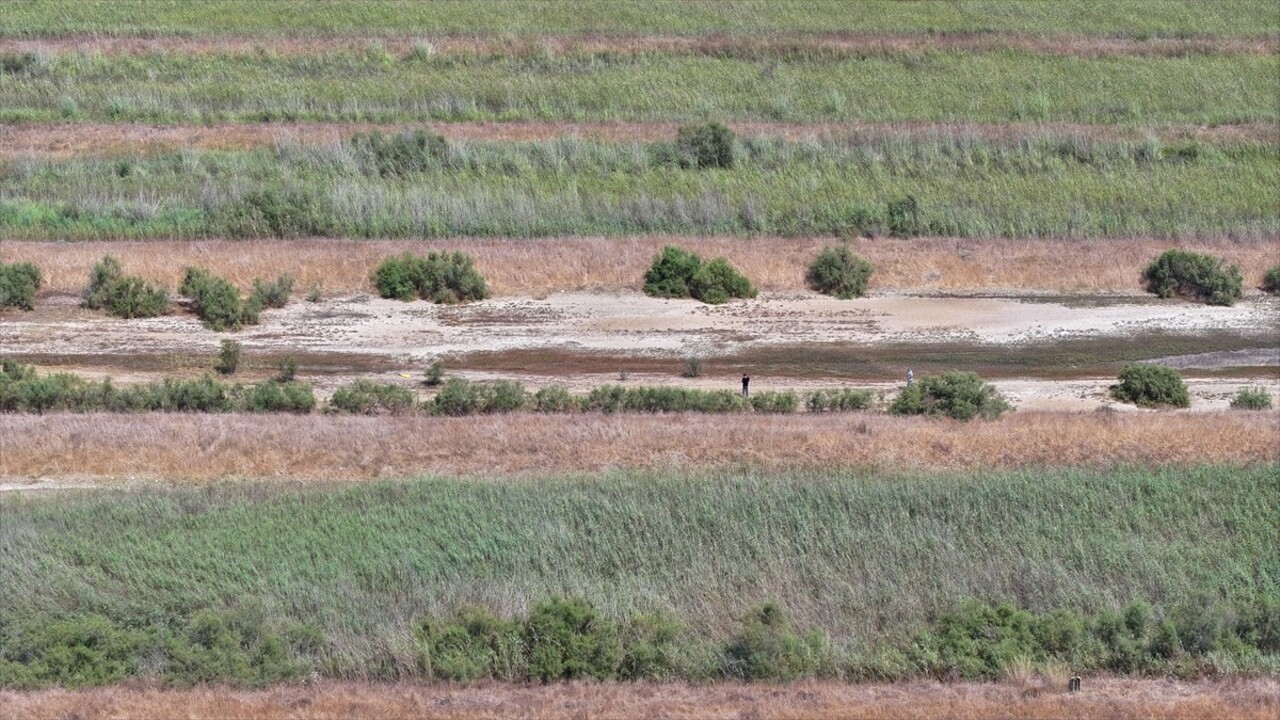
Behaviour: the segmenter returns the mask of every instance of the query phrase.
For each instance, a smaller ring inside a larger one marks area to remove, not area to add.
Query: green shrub
[[[913,643],[912,654],[925,672],[939,678],[958,677],[970,680],[996,679],[1006,665],[1018,659],[1043,657],[1043,651],[1036,637],[1036,619],[1032,614],[1005,603],[995,608],[971,601],[955,612],[942,615],[933,630],[920,633]]]
[[[401,415],[412,411],[414,407],[414,397],[410,391],[400,386],[388,383],[378,383],[362,379],[339,387],[332,396],[329,402],[329,409],[334,412],[339,412],[364,415]]]
[[[0,262],[0,309],[8,307],[14,307],[28,311],[33,310],[36,294],[42,284],[42,276],[38,268],[32,263],[16,263],[8,265]]]
[[[401,177],[439,166],[448,157],[448,144],[443,136],[419,130],[386,136],[375,130],[369,134],[357,134],[352,137],[349,144],[367,155],[372,169],[384,177]]]
[[[26,619],[9,628],[0,627],[0,686],[28,689],[55,685],[71,688],[110,684],[131,677],[136,672],[140,652],[150,641],[148,634],[142,631],[120,627],[109,619],[98,615],[78,615],[61,619],[39,616]]]
[[[719,168],[732,168],[734,164],[734,133],[722,124],[714,122],[682,126],[677,130],[676,149],[681,167],[698,169]]]
[[[168,662],[164,676],[168,685],[179,687],[189,687],[203,683],[222,683],[255,687],[297,679],[306,671],[306,665],[295,660],[286,637],[271,629],[261,613],[241,610],[221,613],[210,610],[200,610],[191,615],[185,628],[168,639],[165,646]]]
[[[697,378],[702,376],[705,362],[701,356],[697,355],[690,355],[685,357],[681,377],[688,378]]]
[[[748,279],[736,270],[722,257],[704,263],[699,256],[674,246],[666,246],[654,260],[644,277],[643,291],[649,296],[668,298],[682,298],[691,297],[710,304],[720,304],[732,298],[754,298],[757,292]]]
[[[225,234],[232,237],[268,237],[289,238],[331,235],[337,225],[329,198],[315,191],[295,188],[282,189],[269,186],[251,190],[219,208],[217,222]]]
[[[673,387],[626,387],[619,385],[605,385],[593,389],[582,403],[585,410],[608,413],[623,412],[692,412],[721,413],[741,411],[748,407],[748,401],[736,392],[726,390],[710,391]]]
[[[424,373],[423,385],[430,387],[434,387],[438,386],[443,382],[444,372],[444,365],[439,361],[434,361]]]
[[[1267,270],[1263,277],[1262,289],[1269,294],[1280,294],[1280,264]]]
[[[262,308],[283,308],[287,304],[293,288],[294,279],[288,274],[282,274],[275,281],[267,282],[257,278],[253,282],[253,290],[250,297],[250,302]]]
[[[316,407],[316,400],[311,386],[305,382],[290,381],[288,382],[266,382],[251,386],[247,392],[241,409],[252,412],[285,412],[297,414],[307,414]]]
[[[816,631],[801,636],[794,630],[780,607],[774,603],[767,603],[748,614],[743,620],[743,629],[728,642],[724,650],[726,675],[747,680],[766,680],[789,681],[819,675],[830,666],[830,652],[824,638]]]
[[[891,235],[898,237],[912,237],[922,234],[925,226],[920,217],[920,204],[914,196],[908,196],[887,202],[886,214],[888,229]]]
[[[534,394],[533,403],[534,409],[539,412],[550,413],[559,413],[572,412],[579,409],[580,403],[565,387],[556,385],[541,388]]]
[[[1227,266],[1225,259],[1182,250],[1172,249],[1163,253],[1144,270],[1143,279],[1147,290],[1163,298],[1178,296],[1199,300],[1211,305],[1229,305],[1242,296],[1242,278],[1239,268],[1234,265]]]
[[[554,599],[535,606],[525,623],[523,637],[527,650],[530,675],[546,682],[553,680],[582,678],[610,679],[615,676],[621,660],[622,652],[616,628],[590,605],[579,599]]]
[[[1010,405],[991,385],[985,384],[977,374],[969,372],[951,371],[936,375],[928,375],[902,390],[890,405],[889,412],[899,415],[917,415],[944,416],[960,420],[968,420],[978,417],[994,419],[1010,409]]]
[[[843,411],[850,411],[863,410],[870,407],[874,398],[874,393],[869,389],[839,389],[817,390],[808,395],[806,401],[806,407],[810,412]]]
[[[678,619],[664,615],[638,615],[624,625],[622,633],[622,653],[618,673],[622,679],[633,680],[645,679],[668,680],[678,677],[681,663],[679,641],[688,631]]]
[[[450,378],[443,385],[431,402],[431,409],[436,415],[457,416],[510,412],[529,408],[531,401],[530,396],[520,383],[513,381],[499,381],[487,383],[473,383],[461,378]]]
[[[1230,407],[1234,409],[1253,410],[1269,410],[1272,406],[1272,398],[1266,389],[1262,387],[1252,387],[1250,388],[1242,388],[1230,402]]]
[[[277,382],[284,383],[292,382],[296,377],[298,366],[297,360],[291,356],[287,356],[280,361],[278,366],[279,372],[275,379]]]
[[[243,301],[238,290],[226,279],[212,275],[204,268],[188,267],[179,289],[179,294],[190,299],[192,309],[208,328],[216,331],[237,330],[244,326],[258,324],[261,307],[252,297],[249,302]]]
[[[221,341],[219,359],[215,369],[219,374],[227,375],[234,374],[238,368],[241,352],[241,346],[239,342],[227,339]]]
[[[1116,400],[1144,407],[1172,406],[1185,408],[1190,406],[1189,393],[1179,373],[1174,369],[1158,365],[1140,364],[1132,364],[1125,367],[1119,374],[1120,384],[1111,387],[1111,394]]]
[[[472,681],[486,679],[518,680],[525,673],[525,661],[519,624],[498,618],[483,608],[463,607],[451,620],[441,621],[427,619],[419,623],[415,634],[418,642],[419,658],[425,677],[429,680]]]
[[[799,405],[799,397],[793,391],[771,392],[758,392],[750,396],[750,404],[754,411],[769,413],[794,413]]]
[[[869,262],[853,253],[846,245],[825,247],[809,267],[806,274],[806,285],[814,291],[844,299],[865,296],[868,281],[873,269]]]
[[[120,261],[112,256],[105,256],[91,271],[89,284],[84,294],[84,306],[90,309],[102,309],[112,316],[128,319],[159,316],[164,313],[168,305],[168,294],[163,288],[147,284],[140,277],[124,275]]]
[[[475,268],[471,257],[461,252],[439,253],[432,251],[425,258],[409,253],[386,259],[374,272],[374,281],[381,297],[410,301],[416,297],[438,303],[451,304],[485,299],[490,295],[485,280]]]

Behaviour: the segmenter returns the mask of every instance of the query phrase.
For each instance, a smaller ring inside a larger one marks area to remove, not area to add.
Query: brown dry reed
[[[744,718],[791,720],[961,718],[968,720],[1035,718],[1042,720],[1120,720],[1154,718],[1165,720],[1274,720],[1280,713],[1280,682],[1275,678],[1186,681],[1087,678],[1082,693],[1066,693],[1064,688],[1021,683],[987,684],[952,683],[846,684],[831,682],[802,682],[785,685],[764,684],[608,683],[572,682],[544,686],[499,684],[459,685],[328,683],[313,687],[280,686],[263,690],[235,690],[213,687],[169,691],[145,686],[119,686],[80,691],[53,690],[25,693],[0,691],[0,720],[143,718],[169,717],[272,720],[374,718],[429,718],[464,720],[485,718],[572,719],[649,718],[726,720]]]
[[[1242,464],[1280,462],[1280,414],[1272,412],[1166,413],[1078,413],[1019,412],[997,421],[963,423],[947,420],[857,414],[776,416],[547,415],[519,414],[457,418],[145,414],[0,416],[0,482],[19,490],[32,479],[98,483],[141,481],[201,482],[225,478],[273,478],[354,481],[422,475],[466,476],[502,479],[627,470],[692,471],[725,468],[787,469],[857,467],[883,471],[1007,469],[1062,466],[1109,468],[1129,465]]]
[[[301,291],[319,287],[326,293],[374,292],[370,274],[384,258],[406,251],[457,250],[471,254],[495,295],[541,297],[553,291],[639,289],[645,271],[664,244],[677,244],[705,257],[725,256],[760,288],[771,292],[804,290],[804,271],[822,247],[839,241],[829,238],[631,236],[618,238],[466,239],[407,241],[308,239],[304,240],[91,242],[71,243],[0,241],[0,262],[33,261],[45,276],[45,292],[81,293],[94,264],[108,253],[118,257],[129,274],[176,288],[187,265],[202,266],[244,288],[255,279],[290,273]],[[1141,273],[1153,258],[1171,247],[1171,241],[1148,238],[1092,240],[966,240],[946,238],[852,239],[851,248],[874,265],[870,293],[900,292],[1091,293],[1141,294]],[[1280,248],[1277,239],[1239,242],[1222,238],[1181,243],[1184,249],[1224,257],[1241,267],[1247,288],[1258,287]]]

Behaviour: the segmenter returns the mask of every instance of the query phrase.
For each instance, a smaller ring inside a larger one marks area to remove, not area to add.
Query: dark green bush
[[[942,615],[932,631],[923,632],[916,637],[912,654],[925,672],[940,678],[955,676],[971,680],[998,678],[1006,664],[1021,658],[1044,658],[1044,652],[1036,636],[1036,619],[1032,614],[1008,604],[993,607],[971,601],[955,612]]]
[[[16,263],[7,265],[0,262],[0,309],[8,307],[14,307],[25,310],[33,310],[36,294],[42,284],[42,276],[38,268],[33,263]]]
[[[1262,289],[1269,294],[1280,294],[1280,264],[1267,270],[1263,277]]]
[[[169,661],[164,676],[168,685],[185,688],[204,683],[224,683],[254,687],[297,679],[307,670],[307,665],[295,660],[286,637],[271,629],[261,613],[243,610],[224,612],[200,610],[190,617],[185,628],[168,639],[164,648]]]
[[[621,679],[633,680],[646,679],[667,680],[676,678],[681,665],[680,639],[688,631],[678,619],[664,615],[640,615],[631,619],[622,629],[622,654],[618,672]]]
[[[336,389],[329,402],[329,409],[334,412],[339,412],[364,415],[401,415],[412,411],[414,407],[414,396],[410,391],[400,386],[388,383],[378,383],[367,380],[357,380]]]
[[[258,324],[261,306],[254,297],[247,302],[242,300],[239,291],[226,279],[212,275],[204,268],[188,267],[179,289],[179,294],[190,299],[192,309],[208,328],[216,331],[237,330],[246,325]]]
[[[90,309],[102,309],[113,316],[127,319],[158,316],[164,313],[168,305],[168,294],[163,288],[147,284],[140,277],[124,275],[120,261],[112,256],[105,256],[91,271],[89,284],[84,294],[84,306]]]
[[[241,352],[241,346],[239,342],[232,340],[222,340],[221,343],[218,363],[216,364],[215,369],[219,374],[227,375],[234,374],[238,368]]]
[[[806,285],[814,291],[844,299],[865,296],[868,282],[873,269],[869,262],[853,253],[846,245],[825,247],[809,267],[806,274]]]
[[[311,412],[316,406],[316,400],[310,384],[290,380],[289,382],[266,382],[250,386],[245,395],[240,409],[252,412],[285,412],[297,414],[305,414]]]
[[[681,126],[677,131],[676,149],[681,167],[698,169],[721,168],[732,168],[734,164],[734,133],[728,128],[716,121],[701,124]]]
[[[1242,278],[1239,268],[1234,265],[1227,265],[1225,259],[1182,250],[1172,249],[1163,253],[1144,270],[1143,279],[1147,290],[1163,298],[1178,296],[1199,300],[1211,305],[1231,305],[1242,296]]]
[[[443,136],[420,130],[385,136],[376,130],[367,135],[358,133],[351,138],[350,145],[367,155],[372,169],[382,177],[400,177],[424,171],[433,167],[439,167],[448,156],[448,144]]]
[[[723,413],[745,410],[749,402],[738,393],[728,390],[710,391],[673,387],[626,387],[619,385],[605,385],[593,389],[582,403],[585,410],[608,413],[623,412],[692,412]]]
[[[892,414],[944,416],[960,420],[968,420],[978,417],[994,419],[1010,409],[1010,405],[991,385],[985,384],[977,374],[969,372],[950,371],[936,375],[928,375],[902,390],[891,404],[889,410]]]
[[[235,200],[219,208],[216,221],[226,236],[247,238],[262,237],[290,238],[331,235],[336,223],[329,197],[314,191],[295,188],[263,187],[248,191]]]
[[[799,397],[793,391],[775,392],[766,392],[752,394],[749,401],[752,408],[755,412],[778,413],[794,413],[799,405]]]
[[[863,410],[871,407],[875,395],[871,390],[855,389],[831,389],[812,391],[806,399],[806,407],[810,412],[843,411],[850,411]]]
[[[1111,387],[1111,394],[1116,400],[1144,407],[1172,406],[1185,408],[1190,406],[1189,393],[1179,373],[1174,369],[1158,365],[1140,364],[1132,364],[1125,367],[1119,375],[1120,384]]]
[[[435,387],[440,385],[443,381],[445,369],[442,363],[437,360],[431,364],[424,373],[423,385],[430,387]]]
[[[409,253],[386,259],[375,271],[374,280],[381,297],[410,301],[416,297],[438,303],[451,304],[485,299],[490,295],[485,280],[475,268],[471,257],[461,252],[439,253],[432,251],[425,258]]]
[[[443,385],[431,402],[431,410],[436,415],[456,416],[509,412],[529,408],[531,400],[530,396],[520,383],[512,381],[499,381],[487,383],[474,383],[461,378],[449,378]]]
[[[290,274],[282,274],[275,281],[267,282],[257,278],[253,282],[253,290],[250,297],[250,302],[262,308],[283,308],[287,304],[293,288],[294,279]]]
[[[539,604],[532,611],[525,623],[523,637],[527,650],[530,675],[546,682],[553,680],[582,678],[609,679],[615,677],[622,657],[622,650],[616,629],[612,623],[599,615],[594,608],[581,600],[560,598]]]
[[[1230,407],[1234,409],[1251,410],[1269,410],[1272,406],[1272,398],[1264,387],[1252,387],[1250,388],[1242,388],[1230,402]]]
[[[743,629],[727,643],[724,652],[726,675],[747,680],[767,680],[788,681],[814,676],[829,670],[831,665],[831,653],[824,638],[816,631],[801,635],[794,630],[782,609],[776,603],[767,603],[748,614],[743,620]]]
[[[486,679],[519,680],[525,672],[525,661],[519,624],[498,618],[484,608],[464,607],[451,619],[446,621],[424,620],[418,626],[416,636],[420,653],[419,657],[425,677],[430,680],[472,681]]]
[[[71,688],[110,684],[135,675],[141,650],[150,643],[147,632],[118,626],[107,618],[96,615],[78,615],[62,619],[39,616],[22,620],[12,627],[0,626],[0,687],[30,689],[55,685]]]
[[[668,298],[680,298],[691,297],[710,304],[720,304],[732,298],[754,298],[757,292],[748,279],[736,270],[722,257],[704,263],[700,257],[675,246],[666,246],[654,260],[644,277],[644,292],[650,296]]]
[[[542,388],[534,394],[533,403],[534,409],[539,412],[550,413],[560,413],[577,411],[580,407],[578,399],[569,392],[565,387],[556,385]]]
[[[924,233],[924,224],[921,218],[920,205],[915,196],[908,196],[887,202],[886,214],[888,229],[891,235],[898,237],[913,237]]]

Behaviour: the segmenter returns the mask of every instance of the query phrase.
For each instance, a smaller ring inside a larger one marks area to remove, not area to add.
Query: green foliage
[[[666,298],[682,298],[691,297],[710,304],[720,304],[732,298],[752,298],[756,296],[756,291],[747,278],[731,267],[723,257],[704,263],[700,257],[675,246],[664,247],[645,274],[643,290],[647,295]]]
[[[282,308],[286,306],[292,291],[294,281],[292,276],[288,274],[282,274],[274,281],[269,282],[258,279],[253,280],[253,290],[248,303],[261,308]]]
[[[849,299],[865,295],[868,281],[873,269],[870,263],[853,253],[846,244],[824,248],[809,267],[806,274],[806,285],[814,291],[844,299]]]
[[[1123,368],[1119,375],[1120,384],[1111,387],[1111,394],[1116,400],[1144,407],[1172,406],[1185,408],[1190,406],[1190,399],[1188,391],[1179,373],[1174,369],[1163,366],[1147,364],[1131,364]]]
[[[1262,289],[1269,294],[1280,294],[1280,264],[1268,269],[1264,275]]]
[[[448,144],[443,136],[419,130],[386,136],[375,130],[367,135],[358,133],[351,138],[350,145],[367,156],[372,170],[382,177],[401,177],[425,171],[433,167],[438,167],[448,154]]]
[[[533,406],[536,411],[546,413],[563,413],[576,411],[580,409],[581,405],[580,401],[563,386],[553,385],[539,389],[533,396]]]
[[[90,280],[84,296],[84,306],[90,309],[104,309],[110,315],[127,319],[159,316],[164,313],[168,304],[167,292],[163,288],[147,284],[137,276],[125,276],[118,258],[108,255],[91,270]]]
[[[756,412],[777,413],[795,413],[799,406],[799,396],[794,392],[790,391],[776,392],[766,391],[752,394],[749,400],[751,408]]]
[[[1230,402],[1230,407],[1234,409],[1253,410],[1268,410],[1272,408],[1272,399],[1268,391],[1263,387],[1241,388]]]
[[[513,381],[477,382],[473,383],[462,378],[448,378],[429,405],[432,412],[437,415],[458,416],[481,414],[503,413],[526,409],[530,406],[530,396],[520,383]]]
[[[660,614],[645,614],[633,617],[622,628],[622,644],[623,650],[617,674],[623,679],[632,680],[646,679],[665,680],[677,678],[683,668],[681,640],[689,631],[677,618]]]
[[[807,409],[811,412],[824,412],[851,411],[862,410],[870,408],[874,399],[874,393],[869,390],[843,388],[845,389],[816,390],[808,394],[805,404]]]
[[[33,310],[36,294],[42,283],[42,276],[37,266],[31,263],[20,263],[8,264],[0,263],[0,309],[8,307],[14,307],[25,310]]]
[[[815,631],[801,635],[794,630],[781,607],[771,601],[755,609],[743,618],[743,629],[728,642],[724,650],[725,675],[748,680],[788,681],[829,673],[831,653],[823,636]]]
[[[430,680],[471,681],[486,679],[518,680],[523,678],[526,664],[520,624],[500,619],[485,609],[477,606],[467,606],[458,610],[452,619],[444,621],[425,619],[418,624],[416,635],[420,652],[419,660],[425,677]]]
[[[941,374],[927,375],[902,390],[890,405],[889,412],[898,415],[917,415],[944,416],[959,420],[970,420],[976,417],[993,420],[1012,408],[993,386],[986,384],[976,373],[955,371],[949,371]]]
[[[292,381],[272,381],[258,384],[244,388],[238,388],[243,394],[236,408],[251,412],[262,412],[266,413],[283,412],[298,414],[307,414],[315,408],[317,403],[310,385],[304,382]]]
[[[610,621],[600,616],[592,606],[579,599],[558,598],[536,605],[524,624],[523,637],[528,655],[529,674],[543,681],[583,678],[608,679],[614,678],[623,655],[617,630]]]
[[[471,257],[462,252],[442,253],[431,251],[425,258],[408,252],[385,260],[375,271],[374,280],[381,297],[410,301],[416,297],[436,303],[452,304],[484,299],[490,296],[485,280],[475,268]]]
[[[749,406],[747,400],[738,393],[727,390],[708,391],[675,387],[629,387],[618,385],[605,385],[593,389],[587,396],[583,404],[584,409],[606,413],[627,412],[689,412],[724,413],[740,411]]]
[[[196,267],[188,267],[179,289],[179,294],[190,299],[192,309],[208,328],[215,331],[238,330],[245,325],[258,324],[261,307],[257,298],[251,297],[246,303],[238,291],[227,279],[211,275],[208,270]]]
[[[292,382],[296,376],[298,368],[298,362],[291,356],[287,356],[282,359],[278,365],[279,373],[276,378],[277,382],[284,383]]]
[[[1237,265],[1227,265],[1225,259],[1188,251],[1172,249],[1163,253],[1144,270],[1143,279],[1147,290],[1163,298],[1178,296],[1199,300],[1211,305],[1231,305],[1242,296],[1242,276]]]
[[[921,219],[920,205],[914,195],[908,195],[902,198],[888,202],[886,208],[887,223],[890,234],[899,237],[911,237],[922,234],[924,230],[924,224]]]
[[[108,684],[121,681],[136,674],[141,654],[149,640],[146,632],[122,627],[101,615],[77,615],[61,619],[39,616],[18,620],[10,627],[0,623],[0,687],[29,689],[55,685],[71,688]]]
[[[287,638],[272,629],[261,612],[241,610],[221,613],[210,610],[200,610],[191,615],[186,625],[166,641],[165,647],[168,663],[164,677],[168,684],[177,687],[189,687],[204,683],[225,683],[242,686],[257,687],[298,679],[308,667],[295,659]]]
[[[697,378],[702,376],[704,368],[704,358],[699,355],[693,354],[684,357],[684,365],[681,373],[681,377],[688,378]]]
[[[733,168],[735,134],[728,128],[716,121],[701,124],[681,126],[677,131],[676,150],[681,167],[699,169],[722,168]]]
[[[337,412],[364,415],[401,415],[411,412],[414,407],[414,397],[410,391],[400,386],[389,383],[378,383],[367,380],[357,380],[336,389],[329,402],[328,409],[332,412]]]
[[[233,374],[237,371],[241,353],[241,344],[235,340],[223,339],[221,343],[218,363],[214,366],[217,373],[224,375],[229,375]]]
[[[435,387],[440,385],[443,381],[444,374],[445,370],[443,364],[438,360],[432,363],[424,373],[423,384],[428,387]]]
[[[292,238],[330,235],[337,222],[328,196],[308,188],[281,188],[265,186],[249,190],[217,210],[215,224],[227,235],[235,237],[267,237]]]

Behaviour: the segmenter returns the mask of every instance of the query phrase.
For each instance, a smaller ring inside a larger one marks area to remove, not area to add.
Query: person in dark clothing
[[[747,397],[749,394],[749,385],[750,379],[749,375],[744,373],[742,377],[742,393],[743,397]]]

